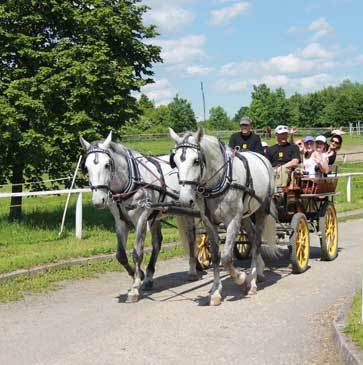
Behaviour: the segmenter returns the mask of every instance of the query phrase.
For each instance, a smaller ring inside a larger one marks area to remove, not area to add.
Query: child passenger
[[[324,155],[324,151],[326,143],[326,138],[321,135],[315,139],[311,136],[306,136],[304,139],[304,149],[303,168],[304,172],[310,177],[314,177],[318,175],[325,174],[329,172],[328,159]]]

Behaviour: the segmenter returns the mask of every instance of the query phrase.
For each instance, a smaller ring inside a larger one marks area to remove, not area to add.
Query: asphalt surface
[[[0,305],[0,364],[188,364],[192,363],[205,364],[339,364],[339,359],[333,344],[331,321],[344,301],[351,296],[354,290],[361,283],[363,250],[362,219],[340,224],[340,250],[338,258],[332,262],[320,262],[317,241],[313,240],[309,271],[301,275],[292,275],[288,260],[283,260],[269,265],[265,273],[267,280],[259,285],[257,296],[245,297],[240,289],[225,275],[222,306],[216,307],[205,306],[212,277],[210,270],[199,282],[186,283],[186,260],[174,259],[158,264],[154,290],[146,294],[140,302],[135,304],[125,304],[126,294],[131,280],[125,273],[108,273],[97,278],[66,283],[63,289],[43,295],[28,295],[24,301]]]

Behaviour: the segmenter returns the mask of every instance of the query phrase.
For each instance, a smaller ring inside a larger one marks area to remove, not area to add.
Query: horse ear
[[[199,144],[204,134],[203,128],[199,127],[196,135],[196,139]]]
[[[85,150],[87,151],[90,147],[90,143],[85,140],[81,135],[80,137],[80,142],[82,146],[84,149]]]
[[[112,132],[111,130],[109,134],[103,143],[102,144],[105,149],[109,148],[112,138]]]
[[[169,127],[169,134],[172,139],[177,143],[180,143],[181,141],[181,139],[173,129]]]

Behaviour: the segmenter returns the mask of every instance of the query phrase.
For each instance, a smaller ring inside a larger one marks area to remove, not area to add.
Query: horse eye
[[[108,163],[106,163],[105,166],[106,169],[109,169],[110,168],[110,164]]]
[[[194,165],[199,165],[200,163],[200,159],[195,159],[194,161]]]

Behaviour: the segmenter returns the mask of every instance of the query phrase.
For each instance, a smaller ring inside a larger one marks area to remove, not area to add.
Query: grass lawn
[[[363,326],[361,323],[362,298],[361,292],[358,292],[353,299],[353,303],[348,316],[347,325],[345,329],[345,333],[350,335],[353,341],[363,350]]]

